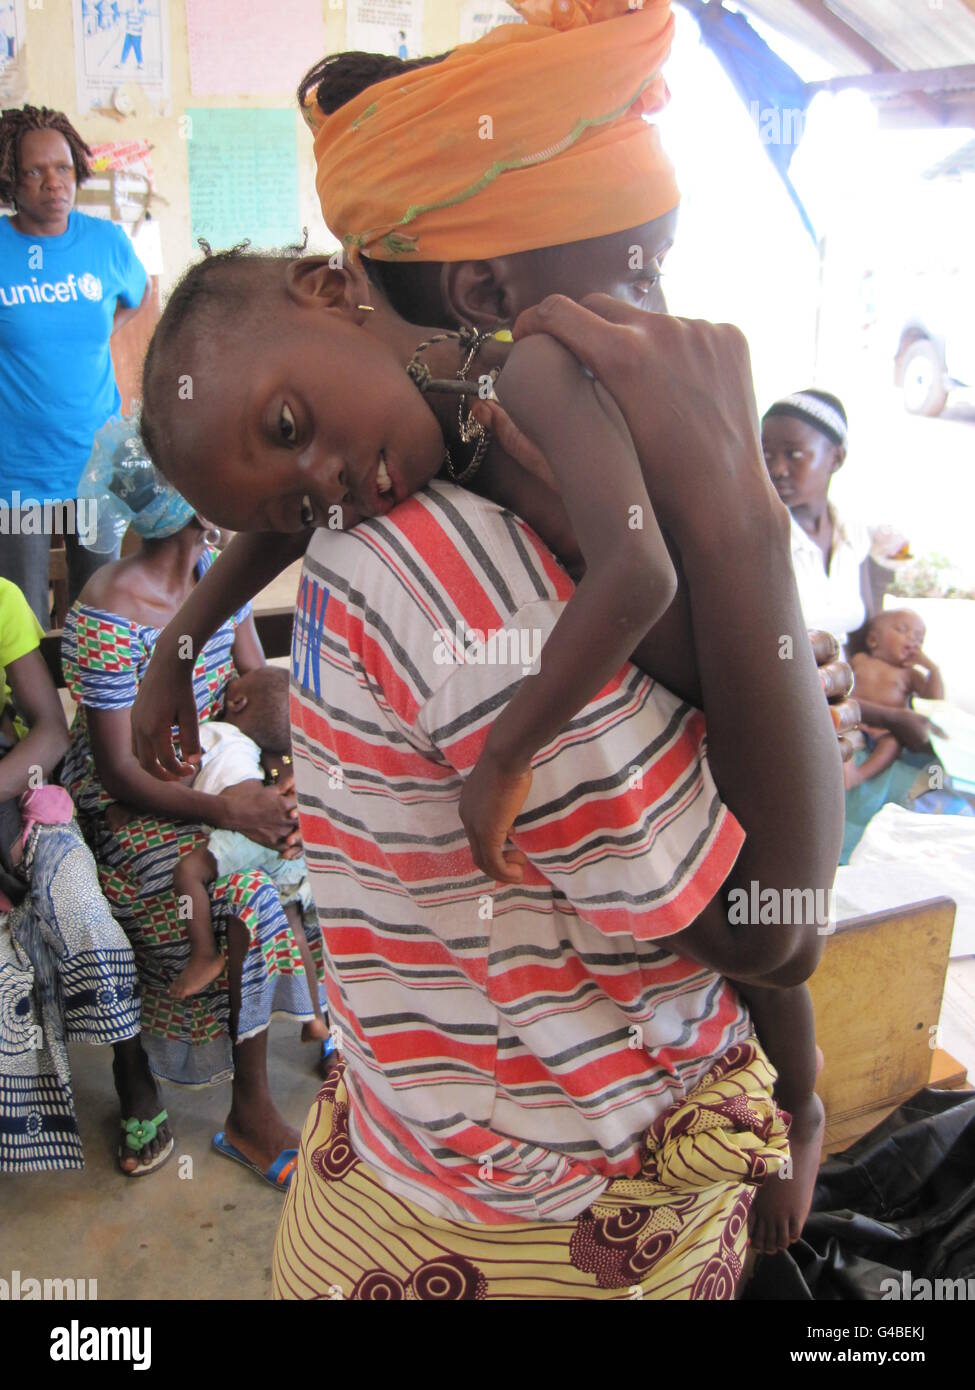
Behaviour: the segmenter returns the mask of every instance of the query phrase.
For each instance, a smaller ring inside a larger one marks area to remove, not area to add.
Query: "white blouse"
[[[824,567],[822,550],[793,517],[791,524],[792,561],[806,628],[830,631],[843,647],[850,633],[857,631],[864,624],[866,613],[860,583],[860,569],[871,548],[871,538],[867,527],[860,523],[841,520],[832,504],[828,504],[833,526],[833,537],[828,574]]]

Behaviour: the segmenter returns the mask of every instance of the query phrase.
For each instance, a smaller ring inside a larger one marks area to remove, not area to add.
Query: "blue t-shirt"
[[[10,503],[12,490],[18,490],[22,499],[73,499],[81,472],[90,456],[94,434],[120,407],[121,399],[115,381],[109,346],[117,302],[131,308],[142,302],[147,275],[122,227],[72,210],[66,231],[60,236],[29,235],[15,230],[9,217],[0,218],[0,498]]]

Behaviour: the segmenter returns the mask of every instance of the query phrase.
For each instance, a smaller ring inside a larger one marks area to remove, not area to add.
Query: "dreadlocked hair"
[[[92,151],[62,111],[25,104],[21,107],[7,108],[0,113],[0,203],[13,206],[20,173],[19,152],[22,136],[31,131],[52,130],[62,135],[68,144],[74,165],[76,181],[79,185],[91,176]]]
[[[221,333],[240,335],[245,310],[250,307],[252,319],[259,323],[259,296],[252,293],[262,271],[283,266],[304,252],[309,234],[305,228],[302,243],[277,250],[251,252],[249,240],[217,253],[203,237],[197,241],[204,258],[190,266],[172,291],[150,341],[143,364],[140,433],[149,458],[167,476],[169,404],[177,398],[177,376],[172,367],[178,351],[186,362],[192,346],[206,336],[218,341]]]
[[[392,55],[354,51],[335,54],[325,57],[305,74],[298,87],[297,96],[299,107],[303,109],[309,93],[314,89],[316,104],[324,115],[332,114],[371,86],[407,72],[423,68],[443,61],[449,54],[449,50],[441,54],[408,59],[402,59]]]

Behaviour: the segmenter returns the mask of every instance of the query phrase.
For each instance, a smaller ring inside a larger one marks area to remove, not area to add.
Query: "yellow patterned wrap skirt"
[[[772,1093],[775,1073],[755,1037],[722,1055],[691,1095],[659,1117],[647,1134],[640,1174],[612,1181],[602,1196],[573,1221],[492,1225],[444,1219],[385,1189],[374,1171],[355,1156],[348,1139],[348,1100],[341,1063],[329,1076],[309,1114],[275,1244],[272,1291],[279,1299],[430,1300],[501,1299],[733,1299],[741,1277],[749,1209],[757,1188],[784,1167],[789,1155],[787,1118],[776,1107]]]

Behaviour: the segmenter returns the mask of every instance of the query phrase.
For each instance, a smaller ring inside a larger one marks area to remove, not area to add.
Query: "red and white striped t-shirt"
[[[534,761],[532,790],[512,836],[531,861],[522,886],[497,885],[475,870],[458,813],[459,792],[488,732],[571,595],[571,582],[533,532],[511,513],[457,487],[436,483],[393,510],[346,533],[317,531],[304,561],[292,652],[292,720],[302,835],[325,945],[328,1005],[346,1058],[353,1148],[387,1186],[441,1216],[491,1222],[573,1218],[601,1193],[610,1178],[638,1171],[641,1137],[656,1116],[689,1093],[718,1056],[750,1032],[749,1018],[733,989],[714,973],[668,952],[665,938],[688,926],[724,881],[742,844],[743,832],[719,799],[707,765],[703,716],[628,665]]]

